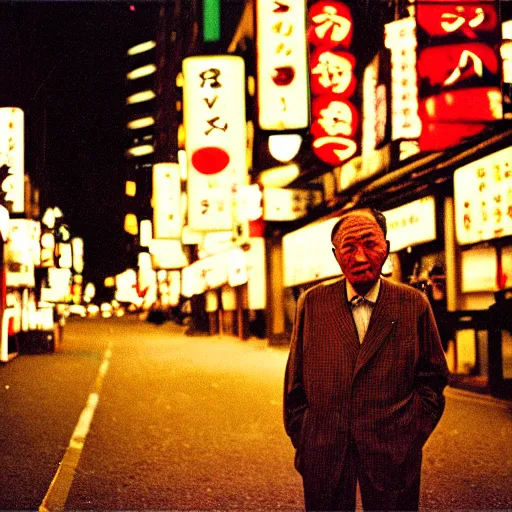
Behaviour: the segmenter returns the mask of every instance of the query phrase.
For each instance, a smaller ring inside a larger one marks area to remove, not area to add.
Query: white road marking
[[[39,508],[39,512],[51,512],[64,510],[65,504],[70,491],[86,438],[89,431],[96,407],[99,401],[100,392],[104,378],[109,367],[112,354],[112,342],[109,342],[108,348],[105,350],[101,364],[93,386],[93,390],[89,395],[86,405],[81,414],[71,437],[70,441],[60,465]]]

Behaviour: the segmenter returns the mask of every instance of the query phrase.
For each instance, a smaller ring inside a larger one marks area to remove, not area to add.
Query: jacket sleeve
[[[294,447],[298,448],[304,413],[308,406],[306,394],[303,379],[303,344],[304,314],[305,292],[300,297],[298,301],[290,345],[290,350],[286,367],[284,387],[284,424],[286,432],[290,438]]]
[[[426,420],[422,426],[423,442],[427,440],[442,416],[445,405],[443,391],[448,382],[449,373],[438,330],[430,304],[427,301],[425,311],[420,317],[418,328],[420,340],[420,356],[416,367],[415,376],[416,389],[422,401]]]

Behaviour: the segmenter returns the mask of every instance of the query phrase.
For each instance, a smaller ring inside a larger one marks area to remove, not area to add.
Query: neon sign
[[[334,1],[320,1],[311,6],[308,13],[308,40],[312,47],[310,62],[310,83],[312,98],[312,116],[311,133],[313,137],[313,151],[319,159],[331,165],[335,166],[351,158],[359,150],[355,137],[359,124],[359,113],[353,104],[349,101],[356,87],[356,79],[354,73],[356,62],[354,55],[348,51],[353,38],[353,19],[349,7],[343,3]]]
[[[497,9],[494,3],[466,0],[455,2],[451,0],[424,0],[417,3],[419,93],[420,97],[419,112],[423,127],[419,142],[421,150],[441,150],[459,143],[465,138],[478,134],[491,122],[503,118],[500,61],[498,57],[499,29]]]

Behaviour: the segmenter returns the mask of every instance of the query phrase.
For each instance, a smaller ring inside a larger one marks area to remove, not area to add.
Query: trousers
[[[356,500],[357,482],[359,485],[363,509],[367,512],[385,511],[402,512],[417,512],[419,508],[420,484],[420,474],[405,488],[398,490],[378,490],[360,469],[357,451],[355,446],[350,446],[347,455],[347,462],[336,489],[329,497],[317,497],[305,493],[305,507],[307,512],[330,511],[351,512],[356,510]]]

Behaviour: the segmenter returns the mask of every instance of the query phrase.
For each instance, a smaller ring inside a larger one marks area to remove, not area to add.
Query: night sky
[[[41,206],[60,206],[73,235],[83,237],[85,246],[85,279],[101,284],[106,276],[123,271],[126,267],[126,235],[123,228],[123,205],[126,162],[124,155],[127,147],[125,93],[126,52],[129,47],[145,40],[145,34],[155,34],[160,3],[150,1],[124,2],[102,0],[98,2],[84,1],[34,2],[18,1],[0,3],[1,31],[0,36],[0,106],[18,106],[25,111],[25,170],[41,190]]]

